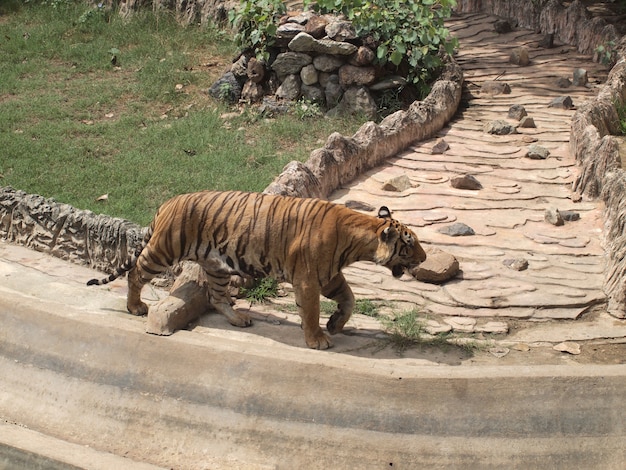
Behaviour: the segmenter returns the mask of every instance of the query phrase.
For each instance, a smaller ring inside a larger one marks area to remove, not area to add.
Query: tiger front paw
[[[318,349],[320,350],[327,349],[333,346],[333,345],[329,337],[320,329],[319,331],[314,334],[305,336],[305,340],[309,348],[314,349]]]
[[[145,303],[141,302],[140,302],[136,304],[132,304],[128,303],[127,308],[130,314],[137,316],[142,316],[147,315],[148,311],[148,307]]]
[[[229,322],[234,326],[241,327],[248,327],[252,325],[252,321],[251,317],[247,314],[241,312],[233,311],[232,315],[228,317]]]

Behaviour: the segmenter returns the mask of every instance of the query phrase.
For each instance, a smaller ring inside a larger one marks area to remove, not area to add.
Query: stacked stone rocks
[[[287,15],[282,18],[278,27],[275,46],[268,64],[264,64],[248,54],[243,54],[234,62],[229,71],[214,84],[209,91],[216,98],[254,103],[263,102],[263,107],[270,110],[279,109],[281,103],[296,101],[302,99],[316,103],[330,115],[353,114],[363,114],[369,118],[375,117],[377,110],[375,96],[387,90],[403,88],[406,84],[405,78],[392,75],[373,65],[375,57],[374,46],[368,38],[359,38],[350,22],[339,17],[328,15],[317,15],[312,12],[301,12],[294,15]]]

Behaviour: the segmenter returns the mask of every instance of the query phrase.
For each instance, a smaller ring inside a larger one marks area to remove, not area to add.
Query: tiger
[[[144,285],[176,263],[187,260],[199,263],[207,274],[210,303],[235,326],[246,327],[252,323],[248,314],[233,310],[229,289],[231,274],[251,278],[272,277],[278,281],[292,284],[306,344],[313,349],[326,349],[332,346],[330,338],[320,327],[320,294],[335,301],[338,305],[325,326],[330,335],[339,334],[351,316],[355,303],[355,298],[342,272],[343,268],[357,261],[370,261],[389,268],[395,278],[401,277],[406,270],[418,265],[426,259],[426,254],[412,230],[392,217],[387,206],[381,207],[377,216],[364,214],[337,203],[319,199],[234,191],[203,191],[175,196],[161,205],[147,230],[142,243],[135,252],[107,278],[90,280],[86,285],[103,285],[128,273],[127,310],[134,315],[146,315],[149,307],[141,300],[141,292]]]

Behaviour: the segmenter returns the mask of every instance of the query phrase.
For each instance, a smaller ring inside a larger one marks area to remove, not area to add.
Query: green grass
[[[49,0],[41,2],[6,2],[0,11],[0,185],[8,186],[49,197],[76,207],[127,219],[145,225],[150,221],[157,207],[174,194],[206,189],[262,191],[291,159],[303,161],[335,131],[350,135],[360,126],[361,120],[333,120],[291,115],[270,120],[262,119],[249,110],[224,120],[221,115],[234,111],[213,99],[205,92],[226,68],[237,52],[230,34],[211,27],[180,27],[169,14],[142,12],[125,21],[117,16],[70,0]],[[108,200],[96,201],[103,194],[108,194]]]

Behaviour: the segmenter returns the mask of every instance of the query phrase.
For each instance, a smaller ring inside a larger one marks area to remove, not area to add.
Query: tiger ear
[[[386,205],[379,208],[378,217],[380,218],[387,219],[391,219],[391,212]]]
[[[381,240],[381,241],[386,243],[397,238],[398,234],[397,230],[391,225],[389,225],[382,231],[380,236]]]

